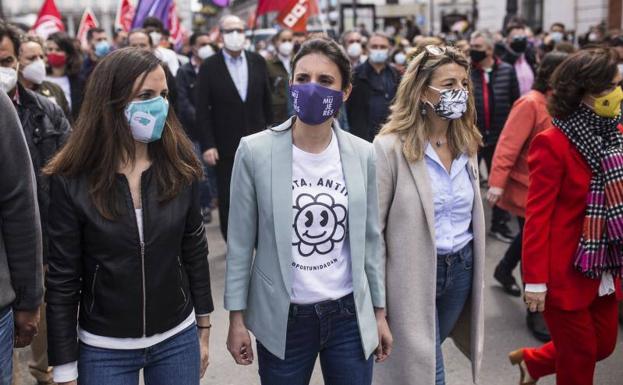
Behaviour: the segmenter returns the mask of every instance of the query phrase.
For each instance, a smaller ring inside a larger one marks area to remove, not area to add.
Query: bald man
[[[244,50],[246,39],[244,22],[236,16],[229,15],[222,18],[219,25],[224,48],[204,61],[199,71],[196,89],[197,132],[199,133],[204,160],[216,169],[219,201],[219,216],[222,235],[227,240],[227,223],[229,208],[229,190],[235,152],[242,137],[264,130],[272,121],[271,99],[266,62],[260,55]]]

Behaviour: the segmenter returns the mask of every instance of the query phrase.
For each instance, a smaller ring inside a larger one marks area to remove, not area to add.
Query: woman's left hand
[[[496,187],[490,187],[486,195],[487,200],[491,206],[494,206],[501,197],[503,194],[504,190],[500,188]]]
[[[379,344],[375,352],[376,360],[377,364],[383,362],[390,356],[392,350],[393,344],[393,337],[387,322],[384,309],[375,309],[376,317],[379,339]]]
[[[198,333],[200,345],[200,353],[201,361],[200,374],[200,378],[203,378],[206,372],[207,368],[209,364],[209,345],[210,329],[198,328]]]

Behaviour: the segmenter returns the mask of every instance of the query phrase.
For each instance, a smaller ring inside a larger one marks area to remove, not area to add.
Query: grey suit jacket
[[[292,235],[293,227],[292,180],[292,118],[278,127],[243,138],[236,153],[231,184],[225,298],[225,309],[232,311],[243,310],[246,325],[270,352],[283,360],[285,353],[287,325],[292,281]],[[373,307],[385,308],[384,264],[381,258],[375,159],[374,149],[371,144],[343,131],[335,123],[334,128],[339,145],[343,170],[349,196],[348,227],[351,255],[353,291],[364,355],[369,358],[378,345],[378,332]]]

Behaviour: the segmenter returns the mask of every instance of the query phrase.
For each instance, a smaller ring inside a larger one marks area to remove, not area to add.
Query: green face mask
[[[596,114],[602,117],[611,118],[618,116],[621,112],[621,103],[623,100],[623,91],[621,86],[617,86],[614,90],[606,95],[600,97],[594,98],[593,110]]]

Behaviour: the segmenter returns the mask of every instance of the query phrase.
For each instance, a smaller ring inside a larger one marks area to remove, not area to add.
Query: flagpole
[[[0,1],[0,19],[4,19],[3,5],[3,1],[1,0]]]

